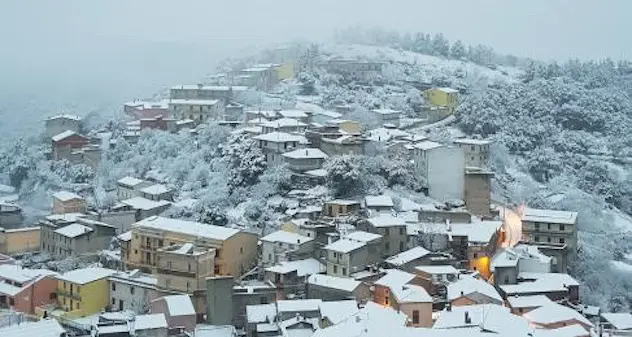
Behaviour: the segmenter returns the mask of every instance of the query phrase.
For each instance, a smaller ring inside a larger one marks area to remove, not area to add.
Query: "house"
[[[420,222],[433,223],[444,223],[448,222],[453,223],[472,223],[472,215],[468,210],[460,207],[453,207],[447,204],[421,204],[418,213],[418,219]]]
[[[528,208],[523,209],[522,220],[522,240],[534,244],[542,244],[563,246],[567,246],[567,258],[569,262],[573,262],[577,254],[577,212],[558,211],[552,210]],[[558,272],[566,272],[566,270],[561,268],[566,266],[554,266]]]
[[[431,252],[420,246],[407,250],[390,257],[384,261],[385,263],[393,268],[396,268],[408,272],[414,272],[415,268],[420,265],[426,264],[430,264],[430,260]]]
[[[579,284],[574,278],[567,274],[559,273],[519,273],[516,284],[508,284],[500,285],[499,288],[504,297],[514,296],[545,295],[554,301],[565,300],[575,303],[579,303]]]
[[[76,223],[69,224],[64,226],[59,226],[49,223],[42,227],[41,237],[43,251],[49,252],[54,257],[60,259],[92,252],[104,249],[108,247],[112,237],[115,236],[116,230],[113,226],[96,221],[82,219],[78,219]]]
[[[306,289],[307,298],[314,299],[321,299],[324,301],[337,301],[353,299],[354,301],[361,302],[365,302],[371,297],[371,293],[367,284],[350,278],[318,274],[312,274],[307,280]]]
[[[176,132],[176,119],[163,117],[164,116],[155,116],[157,117],[145,118],[139,119],[140,123],[140,130],[152,129],[153,130],[172,131]],[[169,115],[164,115],[167,116]]]
[[[220,120],[224,120],[225,109],[224,105],[220,100],[214,99],[170,99],[168,103],[170,114],[173,118],[180,119],[189,119],[194,121],[197,123],[202,123],[211,120],[219,121]]]
[[[61,115],[53,116],[46,119],[45,123],[46,135],[49,138],[62,133],[66,131],[71,131],[75,133],[80,133],[82,125],[82,118],[78,116],[74,115],[63,114]]]
[[[132,117],[136,120],[146,119],[149,118],[163,117],[169,116],[168,100],[163,100],[154,102],[150,101],[135,100],[130,102],[124,103],[123,110],[126,114]]]
[[[320,303],[319,307],[320,311],[321,327],[334,325],[342,322],[358,311],[358,302],[355,300],[341,300],[339,301],[324,301]]]
[[[551,272],[552,258],[540,253],[537,247],[520,244],[512,248],[506,248],[501,250],[493,257],[491,265],[491,270],[494,274],[494,282],[496,285],[511,284],[516,284],[519,273],[529,272],[538,273],[547,273]]]
[[[275,265],[265,268],[264,279],[272,282],[286,293],[286,290],[295,291],[304,287],[309,276],[326,272],[326,266],[320,261],[313,258],[307,258],[307,259],[291,261],[282,261]]]
[[[367,252],[367,265],[376,265],[382,261],[382,246],[383,236],[381,235],[364,231],[356,230],[349,232],[345,229],[346,230],[341,230],[341,238],[350,240],[355,241],[366,244]]]
[[[308,237],[298,234],[285,231],[279,230],[261,238],[262,262],[266,265],[278,263],[279,261],[303,258],[310,256],[314,249],[313,238]]]
[[[155,251],[156,271],[159,288],[174,291],[197,295],[194,299],[196,308],[203,306],[202,299],[203,292],[206,288],[205,278],[214,276],[216,250],[213,248],[198,246],[190,242],[182,244],[175,244],[162,247],[158,247]]]
[[[299,149],[292,151],[284,153],[282,155],[284,161],[288,166],[289,169],[295,172],[303,172],[313,170],[321,169],[325,161],[329,156],[319,149],[317,148],[307,148],[303,149]]]
[[[57,288],[57,273],[44,269],[27,269],[18,265],[6,264],[0,264],[0,306],[6,308],[23,313],[35,315],[35,308],[57,303],[57,296],[56,292]]]
[[[493,304],[502,305],[503,299],[494,287],[494,286],[483,280],[478,279],[471,276],[464,276],[457,281],[447,285],[447,298],[453,307],[474,305],[481,304]]]
[[[248,68],[242,69],[233,77],[233,81],[238,84],[256,88],[262,91],[271,91],[279,81],[278,75],[276,69],[281,65],[275,64],[258,64]]]
[[[282,110],[277,110],[277,115],[282,119],[284,118],[297,120],[303,123],[307,123],[308,121],[309,116],[307,112],[302,110],[294,109],[286,109]]]
[[[52,194],[53,200],[53,214],[74,213],[84,213],[86,210],[86,202],[84,198],[72,192],[64,191],[60,191]]]
[[[162,184],[156,184],[140,189],[140,197],[150,200],[155,201],[162,201],[160,200],[168,201],[172,201],[173,195],[173,190]]]
[[[613,333],[618,333],[616,332],[625,333],[629,333],[632,329],[632,314],[628,313],[602,313],[600,316],[602,320],[601,323],[603,327],[604,332]]]
[[[167,324],[170,329],[177,328],[183,328],[186,332],[191,332],[195,330],[196,320],[196,312],[193,306],[191,299],[188,295],[171,295],[158,298],[150,302],[150,312],[153,314],[164,314]]]
[[[224,105],[228,102],[232,102],[237,94],[242,93],[248,90],[248,88],[244,86],[220,86],[197,84],[192,85],[179,85],[175,86],[170,89],[170,99],[175,99],[192,100],[196,99],[205,100],[218,100],[222,101]]]
[[[402,112],[398,110],[386,109],[372,109],[371,112],[377,121],[377,125],[383,126],[389,124],[399,128],[400,125],[400,117]]]
[[[506,299],[508,305],[511,309],[512,313],[516,315],[521,315],[548,304],[553,302],[547,297],[543,295],[532,295],[530,296],[511,296]]]
[[[459,271],[451,265],[423,265],[414,267],[414,272],[418,277],[419,284],[423,287],[433,296],[440,296],[447,297],[446,285],[459,279]]]
[[[109,307],[110,303],[109,298],[109,288],[108,277],[116,273],[114,270],[102,268],[83,268],[73,270],[58,276],[57,291],[57,298],[60,306],[65,312],[62,317],[69,318],[76,318],[91,315],[100,312]]]
[[[140,190],[147,187],[152,186],[151,182],[140,179],[133,177],[127,176],[122,178],[117,181],[117,194],[118,200],[124,200],[133,198],[141,196]]]
[[[428,195],[432,198],[439,201],[462,200],[464,195],[464,184],[465,162],[463,153],[460,148],[453,146],[449,146],[430,141],[423,141],[414,145],[413,155],[414,161],[414,167],[417,174],[427,181]]]
[[[130,199],[123,200],[112,208],[116,212],[135,211],[135,219],[138,221],[145,219],[149,217],[159,215],[169,208],[171,206],[171,202],[163,200],[154,201],[143,197],[134,197]]]
[[[297,314],[302,317],[309,318],[316,318],[320,316],[320,305],[323,301],[319,299],[303,299],[301,300],[281,300],[276,302],[278,314],[278,319],[282,321],[292,318],[296,318]]]
[[[345,119],[341,119],[337,118],[338,119],[331,119],[326,122],[326,125],[331,125],[337,127],[343,134],[356,135],[360,135],[362,131],[361,126],[359,122]]]
[[[263,134],[275,132],[292,133],[300,133],[305,131],[307,124],[304,123],[296,119],[290,118],[282,118],[271,121],[264,122],[259,124],[262,128],[262,132]]]
[[[393,205],[394,207],[393,201],[391,197],[387,195],[382,195],[378,196],[366,196],[364,199],[364,205],[367,210],[373,214],[387,213],[389,214],[393,212]]]
[[[502,221],[481,221],[472,223],[458,223],[450,224],[447,235],[451,236],[452,240],[453,253],[457,259],[466,265],[468,269],[479,273],[484,277],[488,279],[491,275],[491,260],[498,247],[500,231],[502,225]],[[461,254],[466,251],[466,255]]]
[[[489,165],[489,157],[490,147],[491,141],[487,140],[474,139],[468,138],[461,138],[453,140],[453,143],[462,149],[465,157],[465,163],[466,167],[487,168]]]
[[[382,235],[382,243],[381,254],[383,258],[400,253],[406,250],[407,234],[406,229],[406,224],[404,219],[388,214],[380,214],[376,216],[362,221],[358,224],[357,228],[371,233]]]
[[[360,202],[353,200],[334,199],[336,200],[325,201],[323,208],[323,212],[325,216],[332,217],[351,215],[357,213],[360,209]]]
[[[74,131],[68,130],[55,135],[51,137],[52,143],[52,160],[59,160],[63,159],[70,158],[73,151],[83,148],[89,144],[89,139],[81,135]]]
[[[5,336],[18,337],[28,336],[47,337],[63,337],[67,336],[66,330],[54,319],[43,319],[35,322],[24,322],[17,324],[0,327],[0,334]]]
[[[328,72],[342,75],[346,81],[357,81],[361,83],[367,83],[378,78],[382,71],[384,64],[379,62],[366,61],[362,60],[338,58],[332,58],[325,61],[323,65]]]
[[[594,326],[591,322],[578,312],[568,307],[552,302],[521,315],[532,324],[538,327],[546,329],[555,329],[575,324],[581,325],[588,333]]]
[[[161,313],[155,314],[139,315],[135,316],[133,326],[134,332],[136,336],[141,337],[166,337],[168,334],[168,324],[165,315]]]
[[[0,226],[0,254],[12,255],[38,251],[40,248],[40,239],[41,229],[38,225],[33,227],[26,227],[11,229],[5,229]]]
[[[464,186],[464,201],[467,209],[474,214],[480,217],[491,217],[491,213],[490,209],[491,205],[491,180],[494,176],[493,172],[488,171],[478,168],[466,167],[465,171]]]
[[[424,97],[427,104],[432,107],[443,107],[447,108],[449,114],[455,113],[454,112],[459,103],[458,98],[458,90],[451,88],[441,87],[429,89],[423,92]]]
[[[234,326],[230,325],[217,326],[215,325],[197,325],[193,336],[200,337],[235,337],[239,336]]]
[[[363,337],[393,335],[394,336],[412,336],[422,334],[427,331],[416,328],[405,328],[406,324],[411,319],[404,314],[389,307],[382,306],[373,302],[369,302],[361,309],[352,313],[347,317],[338,323],[316,331],[312,337],[327,337],[350,336]]]
[[[22,209],[18,205],[11,203],[0,202],[0,226],[13,227],[17,227],[22,221]]]
[[[442,330],[446,334],[436,336],[485,336],[491,335],[508,336],[523,336],[525,337],[533,335],[533,328],[529,326],[529,322],[522,317],[511,314],[508,308],[494,304],[483,304],[457,307],[453,307],[449,310],[445,310],[438,313],[438,318],[433,326],[433,330]]]
[[[328,121],[342,118],[343,114],[334,111],[326,110],[319,109],[308,114],[308,118],[307,122],[311,124],[311,123],[322,124],[326,124]]]
[[[324,137],[320,139],[319,148],[324,152],[330,156],[343,155],[361,155],[365,153],[365,140],[361,137],[353,135],[342,135],[337,137],[331,138]]]
[[[347,277],[351,274],[358,271],[364,270],[368,264],[368,251],[366,243],[351,240],[343,238],[323,247],[327,266],[327,275],[342,277]]]
[[[151,301],[159,297],[159,293],[157,289],[157,285],[158,281],[156,277],[150,274],[143,273],[138,270],[133,270],[129,271],[120,271],[108,277],[110,293],[110,309],[120,311],[131,311],[137,314],[141,314],[147,312]]]
[[[262,134],[251,138],[257,141],[259,146],[266,156],[266,160],[269,165],[277,165],[282,163],[283,159],[282,154],[296,149],[303,146],[307,142],[305,137],[298,135],[281,132],[270,132],[272,133]]]
[[[407,315],[409,319],[409,325],[416,327],[428,327],[432,325],[432,314],[433,300],[426,290],[418,284],[417,276],[397,269],[391,269],[386,271],[386,275],[376,281],[374,285],[374,301],[379,304],[390,307]]]
[[[245,326],[247,322],[246,317],[248,306],[259,304],[272,303],[283,296],[277,287],[271,281],[246,280],[236,282],[231,276],[216,276],[206,278],[206,323],[216,325],[224,325],[231,324],[240,327]]]

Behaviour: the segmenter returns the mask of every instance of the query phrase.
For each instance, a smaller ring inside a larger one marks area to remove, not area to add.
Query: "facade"
[[[415,271],[415,267],[422,265],[427,265],[431,263],[430,257],[434,255],[431,252],[420,246],[418,246],[390,257],[384,261],[388,265],[395,268],[408,272],[412,273]]]
[[[525,208],[522,215],[522,240],[529,243],[538,244],[563,246],[567,246],[567,257],[569,262],[574,261],[577,253],[577,212],[572,212]],[[558,261],[554,260],[552,264],[556,265]],[[560,270],[560,272],[565,272],[565,270]]]
[[[375,117],[377,121],[380,126],[391,125],[396,127],[400,127],[400,117],[402,112],[398,110],[386,109],[375,109],[370,111]]]
[[[54,136],[62,133],[66,131],[71,131],[76,133],[80,133],[82,124],[82,118],[78,116],[72,115],[59,115],[48,118],[45,122],[46,134],[49,139]]]
[[[297,119],[284,117],[276,120],[259,123],[262,128],[262,133],[282,132],[285,133],[297,133],[304,132],[307,126],[308,125],[302,122]]]
[[[405,221],[401,218],[395,217],[389,214],[380,214],[378,216],[361,221],[358,225],[358,229],[377,234],[382,235],[382,245],[380,252],[382,258],[386,258],[395,255],[404,251],[407,249],[407,229]]]
[[[38,225],[34,227],[28,227],[12,229],[0,229],[0,254],[6,254],[10,255],[38,251],[40,248],[40,237],[41,229]]]
[[[0,202],[0,227],[17,227],[21,223],[23,218],[22,215],[22,209],[18,205],[11,203]]]
[[[288,168],[295,172],[303,172],[322,168],[324,161],[330,157],[318,148],[306,148],[304,149],[299,149],[282,154],[283,160],[288,166]]]
[[[462,200],[464,195],[464,184],[465,162],[462,150],[460,148],[443,145],[432,141],[422,141],[414,146],[413,154],[415,171],[427,181],[428,195],[432,198],[439,201],[458,200]]]
[[[399,312],[402,312],[408,316],[408,325],[414,327],[428,327],[432,326],[433,299],[424,288],[418,285],[418,281],[416,275],[407,273],[396,269],[387,270],[386,275],[376,281],[374,285],[374,301],[379,304],[391,307]]]
[[[349,215],[359,212],[360,208],[360,202],[353,200],[334,199],[334,200],[326,201],[323,207],[323,215],[330,217],[335,217]]]
[[[451,265],[424,265],[414,267],[414,272],[418,277],[419,284],[433,296],[437,297],[443,295],[443,297],[447,296],[446,289],[446,285],[457,280],[459,275],[459,271]]]
[[[57,290],[57,296],[59,305],[65,312],[63,317],[68,318],[76,318],[91,315],[102,311],[109,307],[109,286],[108,277],[116,273],[116,271],[103,268],[85,268],[73,270],[58,277]]]
[[[57,298],[56,294],[57,284],[56,273],[45,269],[25,269],[18,265],[6,264],[0,265],[0,307],[4,308],[8,308],[15,311],[33,315],[36,308],[57,303]]]
[[[474,214],[480,217],[491,217],[491,180],[493,176],[493,173],[488,171],[467,167],[465,171],[464,199],[467,209]]]
[[[443,107],[447,108],[450,114],[454,113],[459,102],[458,97],[458,91],[454,89],[450,88],[432,88],[424,91],[424,97],[427,104],[432,107]]]
[[[79,217],[70,222],[40,221],[40,247],[41,251],[47,252],[56,258],[60,259],[98,251],[108,247],[112,237],[116,235],[116,227],[102,222],[85,219]]]
[[[464,138],[454,140],[454,144],[462,149],[465,157],[465,165],[468,167],[487,168],[489,165],[489,154],[491,141],[487,140],[472,139]]]
[[[140,130],[152,129],[156,130],[169,131],[176,131],[176,120],[174,119],[161,116],[156,117],[148,118],[144,118],[140,119]],[[167,116],[169,115],[164,115]]]
[[[220,100],[212,99],[169,99],[169,110],[172,117],[178,119],[189,119],[199,123],[205,122],[209,120],[223,120],[225,111],[224,106]]]
[[[73,131],[67,130],[55,135],[51,138],[52,142],[52,156],[53,160],[67,159],[72,157],[72,152],[81,149],[89,144],[89,139]]]
[[[143,101],[139,100],[135,100],[124,104],[123,109],[126,114],[132,117],[137,120],[149,118],[154,118],[161,117],[166,118],[169,114],[168,101],[164,100],[156,102]]]
[[[324,64],[325,68],[329,72],[342,75],[346,81],[358,81],[362,83],[370,82],[380,76],[383,67],[383,63],[349,59],[340,59],[335,58],[327,60]]]
[[[157,285],[158,281],[156,277],[152,275],[143,273],[138,270],[133,270],[126,272],[118,272],[108,277],[110,293],[110,309],[114,311],[131,311],[137,314],[142,314],[148,312],[150,303],[152,300],[159,297],[159,293],[157,290]]]
[[[579,283],[569,275],[564,273],[530,273],[524,272],[518,274],[517,280],[517,284],[508,284],[500,285],[499,288],[504,297],[517,296],[523,296],[544,295],[553,301],[558,301],[565,300],[574,303],[578,303],[580,295],[579,292]]]
[[[351,155],[359,155],[364,154],[365,150],[365,141],[360,137],[352,135],[342,135],[342,136],[331,138],[324,137],[320,139],[320,143],[319,148],[324,152],[330,156],[350,154]]]
[[[156,251],[156,275],[159,288],[168,290],[188,293],[192,293],[206,290],[205,278],[214,276],[216,250],[212,248],[195,247],[191,242],[183,244],[176,244],[159,248]]]
[[[313,238],[308,237],[293,233],[280,230],[265,236],[260,239],[261,243],[262,255],[261,259],[264,265],[274,264],[284,260],[290,260],[290,258],[298,259],[308,257],[313,253],[314,247]]]
[[[312,299],[320,299],[324,301],[339,301],[351,299],[357,301],[355,302],[364,303],[371,298],[371,293],[368,284],[349,278],[345,278],[319,274],[313,274],[307,280],[307,298]]]
[[[155,184],[150,186],[140,189],[140,196],[146,199],[154,201],[161,201],[159,200],[171,201],[173,197],[173,190],[162,184]]]
[[[364,243],[343,238],[328,245],[323,248],[325,255],[327,275],[339,277],[347,277],[351,274],[365,269],[368,264],[368,249],[366,244]]]
[[[131,211],[135,212],[135,220],[138,221],[145,219],[149,217],[159,215],[170,207],[171,207],[171,203],[165,200],[161,200],[155,201],[141,197],[134,197],[130,199],[123,200],[118,204],[112,207],[115,212],[127,212]]]
[[[266,160],[269,165],[278,165],[284,162],[282,154],[286,153],[301,147],[307,142],[303,136],[280,132],[273,132],[271,133],[263,134],[253,137],[266,156]]]
[[[392,213],[394,205],[391,197],[387,195],[382,195],[378,196],[366,196],[364,200],[364,204],[365,208],[371,212],[371,214],[379,214],[384,213],[388,214]]]
[[[170,329],[181,328],[187,332],[194,332],[197,320],[196,312],[192,302],[190,296],[186,295],[169,295],[153,300],[150,304],[150,312],[153,314],[164,314],[167,324]]]
[[[86,210],[86,203],[85,199],[78,195],[74,193],[66,191],[61,191],[53,194],[53,214],[76,213],[84,213]]]
[[[231,101],[240,93],[245,92],[248,88],[244,86],[218,86],[197,84],[195,85],[181,85],[175,86],[170,89],[170,99],[193,100],[197,99],[200,100],[218,100],[222,101],[224,105]]]
[[[437,205],[433,204],[422,204],[418,213],[418,218],[420,222],[435,223],[444,223],[448,222],[453,223],[472,223],[472,215],[466,209],[453,207],[446,204]]]

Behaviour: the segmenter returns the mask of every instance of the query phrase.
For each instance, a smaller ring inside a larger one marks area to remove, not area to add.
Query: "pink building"
[[[31,314],[35,314],[35,308],[50,304],[56,303],[56,297],[57,281],[55,277],[58,273],[43,269],[26,269],[16,265],[4,264],[0,266],[0,307],[10,308],[15,311]]]
[[[152,301],[150,307],[150,312],[153,314],[163,313],[165,315],[169,329],[182,328],[188,332],[192,332],[195,330],[196,322],[196,312],[190,297],[187,295],[172,295],[170,296],[165,296]]]

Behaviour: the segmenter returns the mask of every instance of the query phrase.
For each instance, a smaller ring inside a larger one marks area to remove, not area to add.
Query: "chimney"
[[[469,315],[469,312],[467,311],[465,311],[464,316],[465,320],[465,324],[471,324],[471,319]]]

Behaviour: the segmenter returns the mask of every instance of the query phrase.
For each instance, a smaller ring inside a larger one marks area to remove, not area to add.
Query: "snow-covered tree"
[[[466,57],[467,52],[465,46],[461,40],[457,40],[452,46],[450,52],[450,56],[455,59],[460,60]]]
[[[229,171],[228,176],[228,186],[232,190],[238,187],[245,187],[254,185],[265,170],[267,165],[264,155],[253,139],[241,134],[230,135],[226,144],[222,146],[222,155],[227,165]]]

